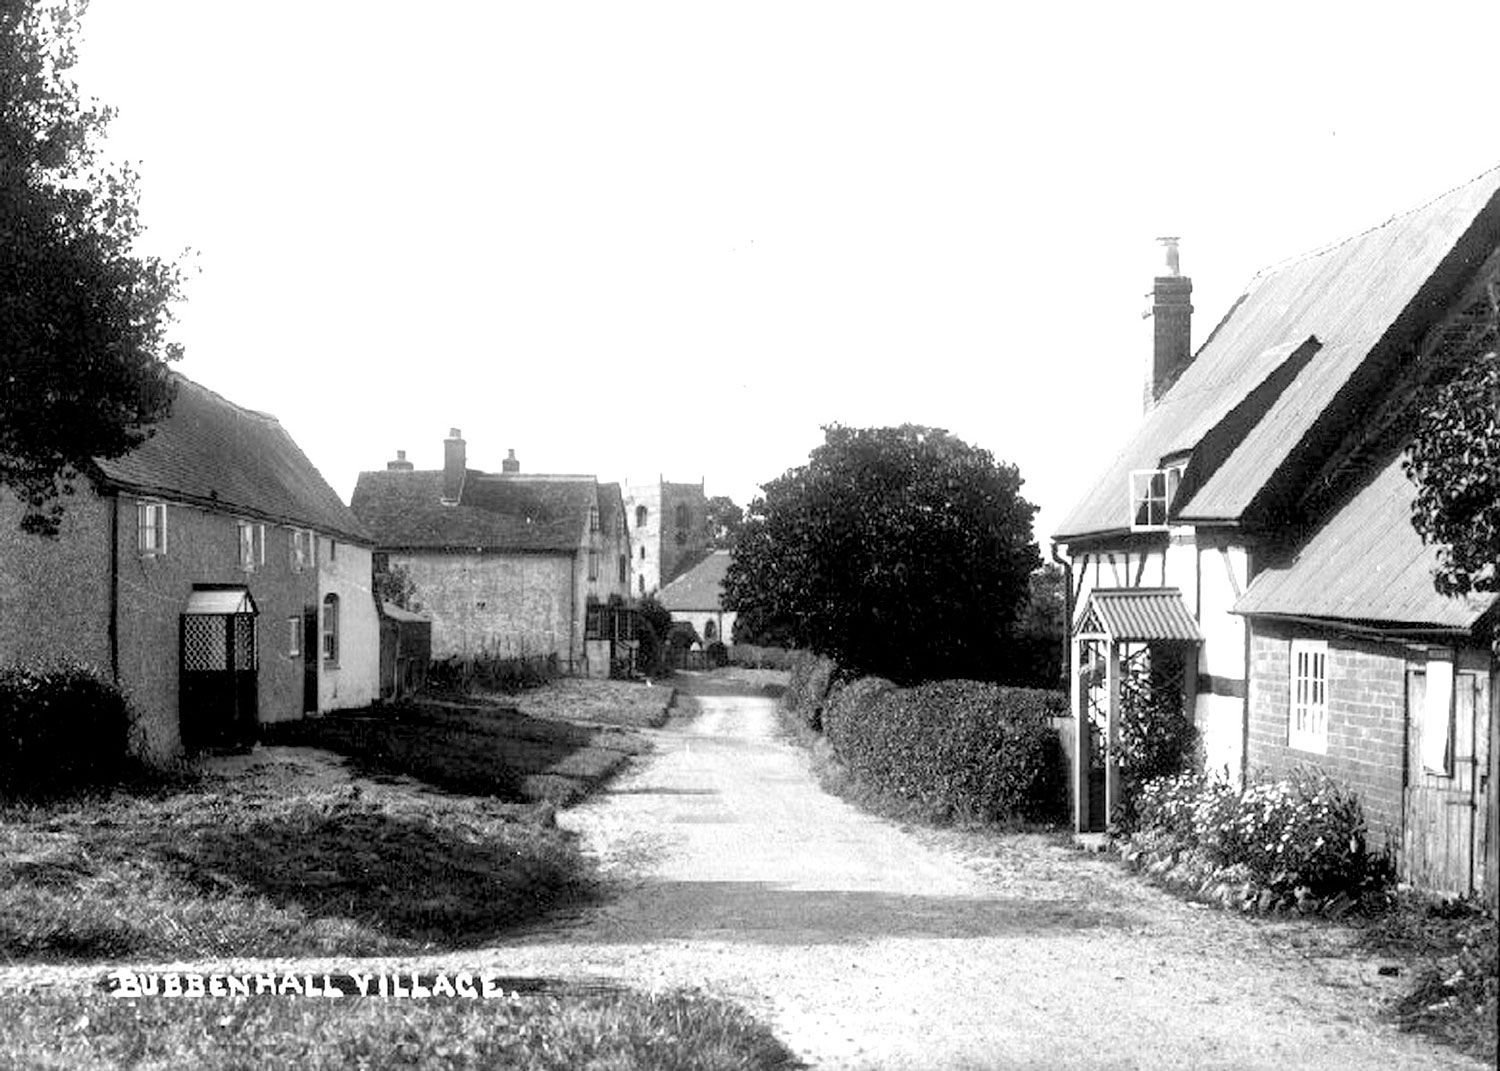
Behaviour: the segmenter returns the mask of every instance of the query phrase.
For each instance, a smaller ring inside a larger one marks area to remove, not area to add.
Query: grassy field
[[[621,1071],[771,1071],[799,1066],[789,1052],[762,1026],[737,1007],[693,993],[655,995],[622,992],[569,995],[521,995],[498,1000],[423,1002],[354,998],[323,1000],[274,998],[123,999],[45,994],[5,998],[0,1007],[0,1066],[77,1069],[194,1067],[214,1071],[255,1068],[264,1071],[348,1068],[381,1069],[511,1068],[538,1071],[593,1068]]]
[[[321,954],[360,955],[474,947],[587,891],[592,871],[574,843],[552,824],[550,808],[444,795],[412,782],[380,784],[351,779],[333,757],[299,749],[270,749],[296,759],[252,761],[235,776],[209,775],[198,781],[141,792],[120,791],[67,802],[0,809],[0,959],[32,961]]]

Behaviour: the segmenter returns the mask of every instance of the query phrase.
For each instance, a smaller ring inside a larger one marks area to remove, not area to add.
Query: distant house
[[[374,536],[378,553],[391,565],[403,566],[415,587],[411,605],[432,620],[432,659],[555,657],[564,671],[602,675],[609,670],[603,615],[592,609],[629,597],[632,576],[629,534],[619,484],[598,482],[593,475],[538,475],[522,473],[513,450],[497,474],[467,468],[466,442],[456,428],[445,442],[444,469],[418,471],[400,455],[383,470],[360,473],[352,502],[353,511]]]
[[[1191,282],[1177,272],[1175,244],[1155,285],[1155,347],[1144,421],[1055,533],[1071,572],[1073,708],[1079,719],[1075,796],[1079,829],[1097,827],[1119,798],[1118,773],[1098,753],[1130,695],[1179,696],[1195,717],[1211,769],[1279,774],[1298,766],[1320,767],[1358,790],[1372,828],[1398,852],[1403,875],[1430,890],[1496,893],[1497,676],[1489,645],[1497,617],[1496,598],[1444,599],[1433,588],[1434,549],[1423,545],[1408,521],[1414,492],[1400,465],[1422,388],[1497,345],[1500,269],[1500,174],[1500,169],[1350,239],[1258,274],[1194,356],[1189,345]],[[1105,804],[1088,792],[1092,766],[1104,766]]]
[[[634,552],[635,595],[654,594],[706,555],[708,542],[707,507],[703,483],[675,483],[658,479],[642,483],[626,483],[624,499]]]
[[[121,685],[143,716],[136,747],[144,756],[158,760],[207,748],[246,745],[266,726],[322,710],[366,704],[376,697],[378,624],[369,575],[373,541],[275,419],[240,407],[180,375],[173,410],[144,444],[123,458],[97,462],[85,476],[83,491],[68,500],[60,534],[50,539],[19,532],[20,504],[8,493],[0,494],[0,662],[65,656],[98,666]]]
[[[731,644],[737,612],[723,610],[721,601],[724,576],[731,559],[731,552],[719,549],[662,588],[658,597],[664,608],[671,612],[673,620],[691,624],[704,643],[720,642]]]

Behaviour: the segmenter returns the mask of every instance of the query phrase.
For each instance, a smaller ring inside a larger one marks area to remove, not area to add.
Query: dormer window
[[[1169,507],[1180,483],[1182,466],[1173,466],[1168,468],[1145,470],[1134,470],[1130,474],[1131,531],[1165,531],[1168,526]]]

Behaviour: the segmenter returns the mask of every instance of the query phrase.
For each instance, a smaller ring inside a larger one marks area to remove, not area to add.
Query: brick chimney
[[[520,465],[515,453],[515,449],[509,449],[507,458],[502,461],[502,474],[518,474],[520,471]]]
[[[444,466],[442,492],[442,501],[448,504],[456,504],[460,499],[463,487],[466,465],[466,444],[459,429],[453,428],[444,443]]]
[[[406,450],[397,450],[396,455],[396,459],[388,462],[387,467],[387,471],[413,471],[414,467],[412,463],[406,459]]]
[[[1151,367],[1144,394],[1144,409],[1148,411],[1156,404],[1192,360],[1190,324],[1193,309],[1191,304],[1192,280],[1180,274],[1177,237],[1163,237],[1156,239],[1165,249],[1165,274],[1155,277],[1151,313],[1154,323],[1154,341]]]

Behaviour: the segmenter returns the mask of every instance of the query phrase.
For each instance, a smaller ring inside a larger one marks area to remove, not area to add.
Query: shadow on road
[[[698,939],[775,945],[841,943],[887,938],[1061,937],[1083,929],[1128,927],[1138,920],[1128,913],[1073,901],[982,897],[909,895],[881,892],[790,889],[772,882],[649,882],[637,888],[590,927],[590,940],[600,943],[627,943]]]

